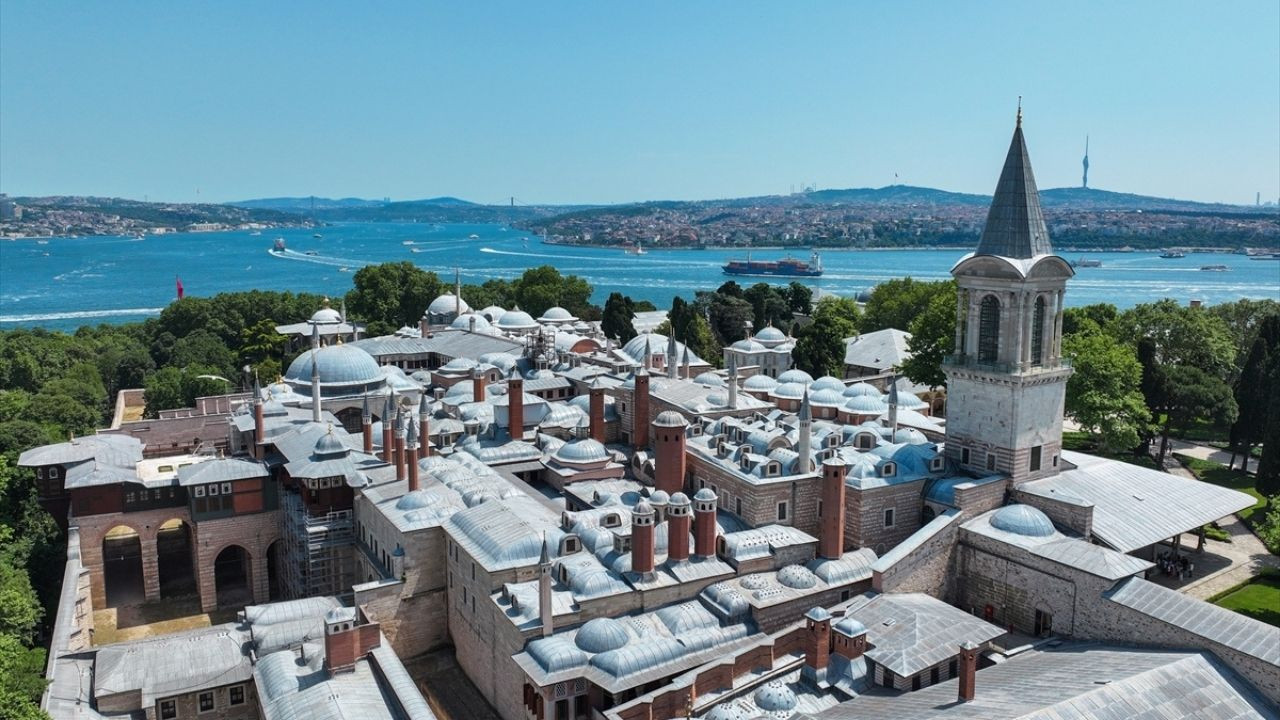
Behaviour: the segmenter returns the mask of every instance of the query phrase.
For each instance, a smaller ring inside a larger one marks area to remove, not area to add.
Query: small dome
[[[812,391],[828,389],[837,391],[842,394],[845,389],[845,384],[837,378],[827,375],[814,380],[810,387]]]
[[[704,502],[716,501],[717,497],[715,493],[708,488],[703,487],[695,495],[693,499]]]
[[[843,403],[846,399],[838,391],[828,388],[824,388],[810,393],[809,399],[811,404],[820,406],[837,407]]]
[[[810,571],[806,568],[800,565],[788,565],[779,570],[777,577],[779,583],[787,587],[795,589],[806,589],[814,587],[817,582],[817,577]]]
[[[694,378],[694,382],[700,384],[715,387],[725,387],[725,383],[724,379],[714,372],[709,371],[699,374]]]
[[[632,513],[633,517],[639,515],[654,515],[654,510],[651,504],[645,500],[641,500],[633,506]]]
[[[610,456],[606,448],[596,440],[589,438],[581,438],[566,443],[554,452],[554,456],[557,460],[570,463],[587,463],[608,460]]]
[[[477,362],[469,358],[462,357],[458,357],[451,360],[447,363],[439,368],[440,371],[449,373],[462,372],[477,367]]]
[[[765,350],[766,348],[760,343],[750,339],[744,339],[733,343],[730,347],[734,350],[745,352],[760,352]]]
[[[459,314],[468,312],[470,308],[464,300],[455,296],[450,292],[446,292],[432,301],[428,307],[427,313],[433,315],[445,315],[457,312]]]
[[[990,520],[990,524],[998,529],[1015,534],[1032,537],[1047,537],[1053,535],[1055,531],[1052,521],[1040,510],[1031,506],[1022,504],[1016,504],[1003,507],[996,511]]]
[[[799,382],[780,382],[777,386],[770,391],[770,395],[778,398],[791,399],[801,399],[805,392],[806,386]]]
[[[856,637],[867,633],[867,629],[862,623],[852,616],[847,616],[833,625],[833,630],[846,636],[851,637]]]
[[[766,392],[775,388],[778,384],[776,380],[766,375],[758,374],[747,378],[743,383],[743,388],[749,391]]]
[[[780,680],[772,680],[756,691],[753,697],[755,703],[760,709],[770,713],[784,713],[794,710],[798,701],[794,691]]]
[[[538,323],[527,313],[516,308],[506,312],[497,320],[497,327],[504,330],[515,330],[530,329],[538,327]]]
[[[667,505],[670,501],[670,497],[666,491],[660,490],[655,490],[649,497],[649,501],[653,506]]]
[[[322,456],[332,456],[345,455],[350,451],[331,430],[324,435],[315,443],[315,454]]]
[[[888,406],[878,397],[867,395],[850,397],[845,407],[851,412],[861,415],[878,415],[888,411]]]
[[[395,507],[401,510],[413,510],[426,508],[430,502],[430,498],[426,491],[421,490],[417,490],[405,494],[397,501]]]
[[[341,322],[341,316],[339,312],[331,308],[326,305],[314,313],[310,318],[310,322],[314,324],[337,324]]]
[[[786,336],[782,331],[770,325],[763,328],[755,334],[754,339],[759,342],[780,342],[785,340]]]
[[[489,319],[491,323],[496,322],[506,311],[505,309],[495,305],[491,305],[477,312]]]
[[[843,394],[847,397],[872,396],[878,398],[883,394],[874,386],[864,382],[860,382],[849,386],[843,390]]]
[[[703,720],[752,720],[752,716],[736,701],[731,701],[714,706],[704,717],[703,715]]]
[[[596,654],[618,649],[628,644],[630,636],[623,624],[613,618],[596,618],[585,623],[578,631],[575,637],[575,643],[579,649],[591,653]]]
[[[921,399],[916,395],[912,393],[903,391],[898,391],[898,404],[900,408],[918,410],[928,408],[929,404]]]
[[[761,573],[757,573],[743,577],[739,584],[745,589],[754,590],[762,589],[770,585],[770,581],[766,575]]]
[[[711,393],[706,396],[705,400],[706,404],[712,407],[725,407],[729,404],[726,396],[720,393]]]
[[[472,328],[472,322],[474,319],[474,330],[486,330],[492,328],[489,320],[482,315],[472,312],[467,312],[458,316],[449,326],[454,329],[468,330]]]
[[[290,365],[284,376],[295,387],[309,384],[311,379],[312,355],[316,354],[316,365],[322,385],[355,385],[376,383],[382,379],[382,371],[375,359],[365,351],[352,345],[337,344],[308,350],[299,355]]]
[[[653,422],[654,425],[660,427],[686,427],[688,423],[684,416],[676,411],[669,410],[661,413],[657,416]]]
[[[778,375],[777,379],[779,383],[799,383],[807,385],[814,381],[810,374],[797,368],[793,368]]]
[[[678,506],[686,506],[690,505],[690,501],[687,495],[682,492],[676,492],[671,495],[668,504],[669,507]]]
[[[564,308],[557,306],[553,306],[543,313],[538,319],[541,322],[551,322],[555,323],[566,322],[571,322],[578,319]]]
[[[913,428],[901,427],[893,434],[893,442],[901,444],[922,444],[928,442],[927,438],[920,431]]]

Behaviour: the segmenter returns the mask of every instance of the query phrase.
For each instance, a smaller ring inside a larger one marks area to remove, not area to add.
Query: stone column
[[[966,346],[968,350],[967,354],[976,359],[979,353],[978,344],[980,320],[980,300],[975,293],[970,292],[968,312],[969,316],[969,321],[967,327],[967,331],[968,337],[966,342]]]
[[[1012,312],[1012,316],[1014,327],[1013,340],[1014,344],[1013,351],[1010,355],[1012,363],[1020,369],[1025,362],[1024,355],[1026,344],[1023,340],[1026,336],[1027,318],[1025,310],[1026,294],[1019,293],[1014,295],[1014,306]]]
[[[955,322],[954,352],[958,355],[964,355],[967,351],[965,344],[964,330],[965,326],[965,319],[968,313],[967,303],[969,293],[967,289],[959,288],[957,292],[956,317]]]
[[[268,573],[268,562],[265,545],[258,543],[254,548],[254,552],[249,555],[249,579],[251,583],[254,602],[258,604],[269,602],[270,596],[270,589]]]
[[[142,555],[141,560],[144,588],[144,594],[146,602],[153,602],[160,599],[160,588],[158,574],[158,544],[155,536],[140,535],[140,542]]]
[[[1054,296],[1053,330],[1051,344],[1053,350],[1052,354],[1055,360],[1060,357],[1062,333],[1064,290],[1059,290]]]

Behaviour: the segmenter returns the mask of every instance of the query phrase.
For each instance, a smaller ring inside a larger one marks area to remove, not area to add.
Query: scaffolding
[[[290,599],[318,596],[343,596],[350,593],[353,580],[353,514],[351,510],[333,511],[320,515],[310,515],[300,495],[292,491],[285,491],[282,500],[284,523],[284,594]]]

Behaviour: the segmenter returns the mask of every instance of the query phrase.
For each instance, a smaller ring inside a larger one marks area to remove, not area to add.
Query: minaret
[[[797,464],[797,473],[802,474],[810,472],[812,463],[811,440],[812,413],[810,404],[808,388],[806,387],[802,399],[798,415],[798,436],[796,446],[796,451],[798,455]]]
[[[388,393],[381,418],[382,428],[382,460],[389,464],[394,463],[394,431],[393,422],[396,409],[395,394],[393,390]]]
[[[1088,189],[1088,172],[1089,168],[1088,149],[1089,142],[1088,141],[1088,135],[1086,135],[1086,144],[1085,151],[1082,163],[1083,165],[1083,173],[1082,188]]]
[[[367,453],[372,453],[372,418],[369,406],[368,395],[366,394],[362,400],[361,424],[362,434],[362,444],[363,452]]]
[[[542,628],[542,635],[546,637],[554,634],[554,617],[552,603],[552,576],[553,568],[550,558],[548,543],[544,532],[539,565],[539,611]]]
[[[406,459],[405,463],[407,472],[407,491],[412,492],[419,489],[418,444],[418,435],[417,426],[409,421],[406,442]]]
[[[683,375],[686,380],[692,379],[691,370],[691,353],[687,345],[684,347],[683,358]]]
[[[727,395],[728,405],[730,409],[736,409],[738,405],[738,378],[736,354],[732,350],[729,354],[727,390]]]
[[[399,481],[406,479],[406,430],[404,414],[401,412],[397,412],[395,422],[394,454],[396,469],[396,480]]]
[[[264,405],[258,379],[255,373],[253,386],[254,442],[252,453],[255,458],[261,460],[263,455],[263,445],[265,441],[265,428]]]
[[[419,419],[420,457],[425,458],[430,456],[430,411],[427,392],[424,390],[420,395],[419,411],[418,415]]]
[[[893,437],[897,435],[898,426],[899,392],[897,385],[897,375],[890,377],[890,384],[888,396],[888,422],[891,432],[891,441],[895,441]]]
[[[668,339],[668,346],[665,358],[667,374],[668,379],[678,379],[678,372],[679,360],[676,340],[673,332]]]
[[[455,267],[455,282],[454,286],[455,306],[455,317],[461,315],[461,297],[460,290],[461,286],[460,281],[460,269]]]
[[[948,380],[948,407],[964,411],[947,414],[945,451],[951,460],[973,472],[1006,475],[1013,484],[1058,472],[1066,383],[1073,370],[1061,362],[1062,313],[1066,282],[1075,272],[1051,247],[1023,134],[1020,106],[1015,130],[977,250],[959,261],[951,271],[957,282],[957,323],[954,354],[942,365]]]
[[[320,341],[319,328],[317,324],[313,324],[312,341],[312,351],[311,362],[312,366],[311,381],[312,407],[312,421],[317,423],[321,422],[321,393],[320,376],[318,368],[318,355],[320,348]]]

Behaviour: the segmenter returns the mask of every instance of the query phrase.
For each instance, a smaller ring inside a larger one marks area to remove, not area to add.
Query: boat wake
[[[676,265],[688,267],[715,267],[717,263],[677,260],[661,260],[651,259],[646,256],[639,257],[632,255],[620,257],[611,253],[606,255],[592,256],[582,256],[509,251],[486,247],[481,247],[479,252],[488,254],[556,260],[579,260],[597,263],[606,262],[624,264],[627,268],[644,265]]]
[[[268,250],[271,256],[281,259],[300,261],[309,263],[336,267],[363,266],[375,264],[371,261],[357,260],[317,255],[310,255],[289,249],[283,250]]]
[[[77,311],[54,313],[10,315],[0,315],[0,323],[14,323],[89,318],[103,318],[121,316],[150,315],[157,315],[165,308],[159,307],[152,308],[129,308],[109,310]]]

